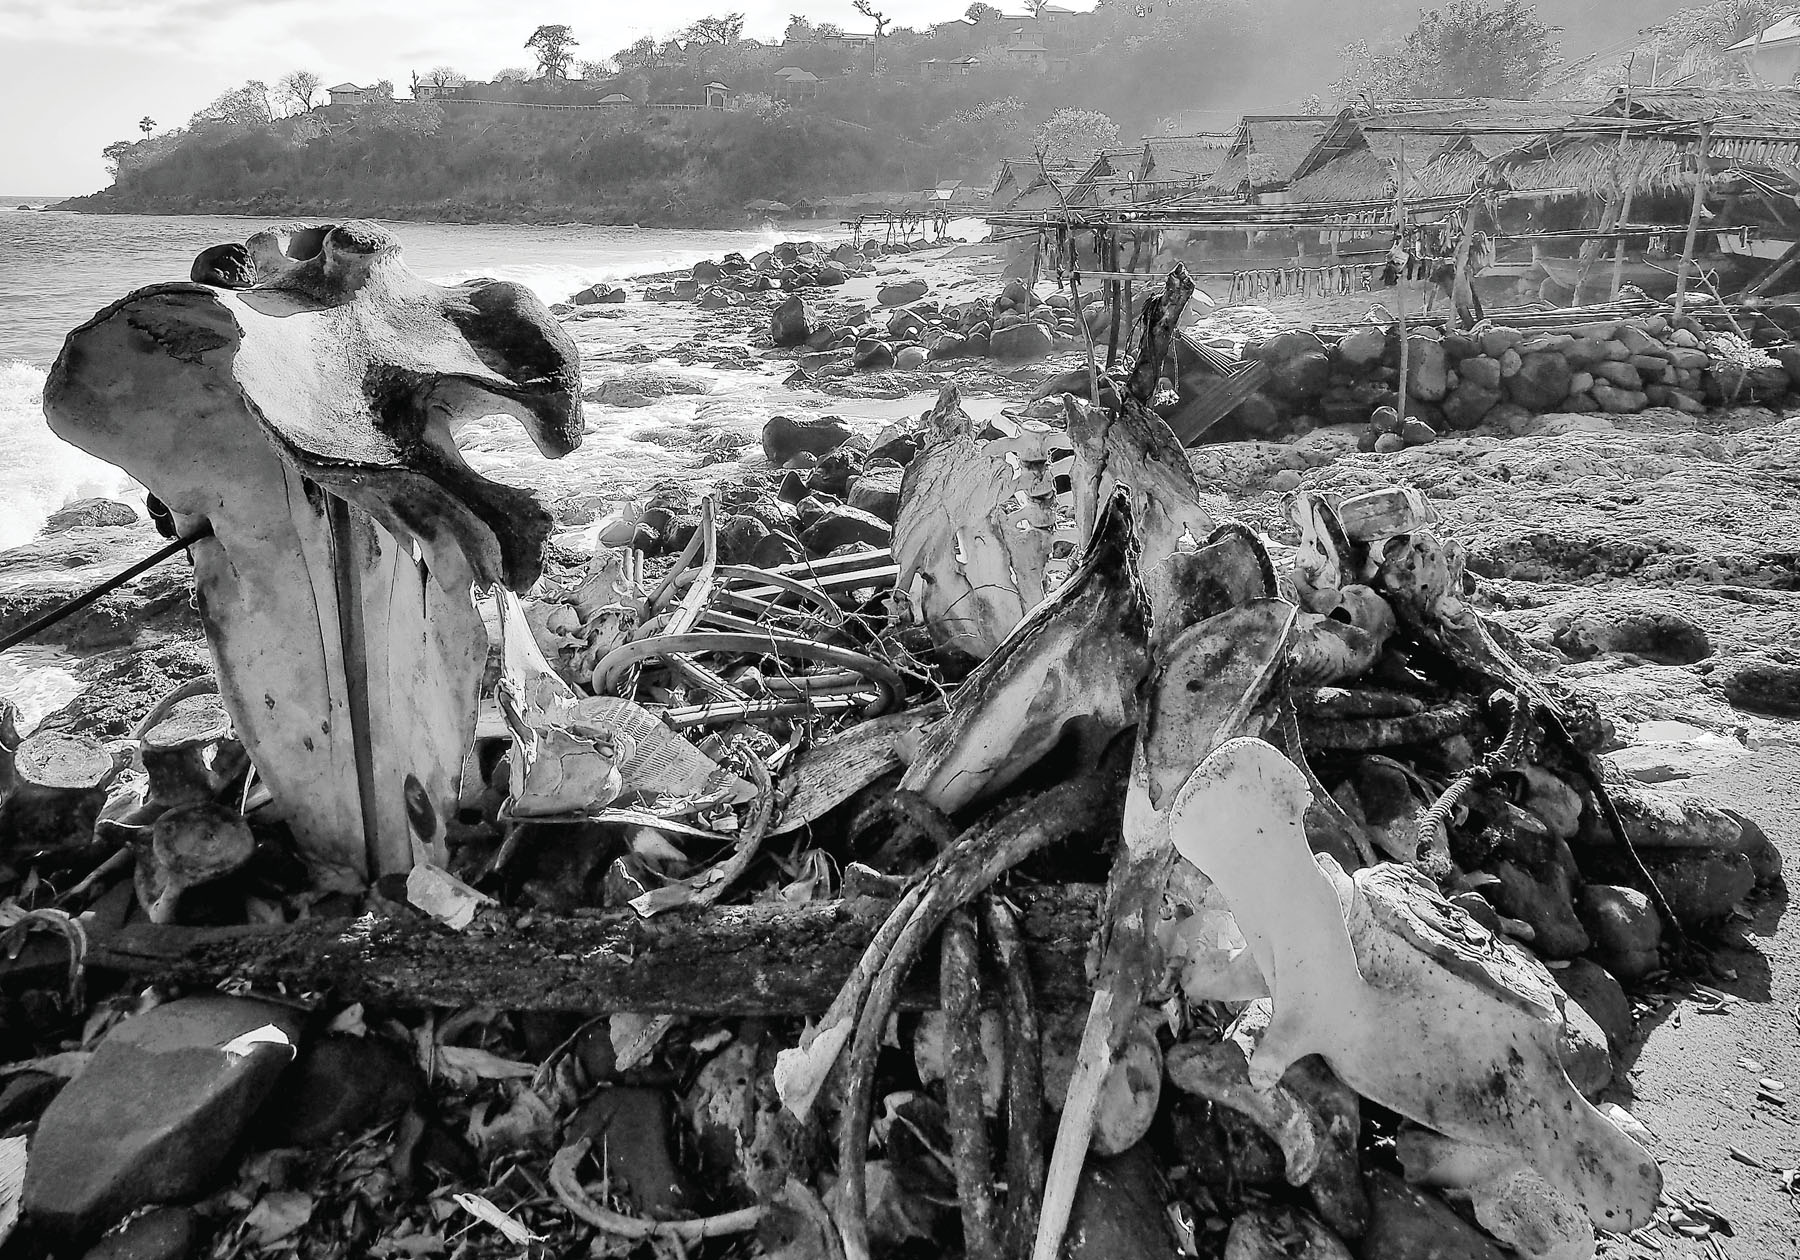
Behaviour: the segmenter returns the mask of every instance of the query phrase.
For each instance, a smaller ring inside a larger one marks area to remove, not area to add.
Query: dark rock
[[[990,353],[990,344],[988,334],[977,331],[969,333],[965,343],[965,352],[972,357],[984,357]]]
[[[1635,1026],[1630,1002],[1621,985],[1604,967],[1588,959],[1571,960],[1566,966],[1551,970],[1551,975],[1571,1003],[1579,1005],[1602,1031],[1610,1047],[1616,1052],[1622,1051],[1631,1041]]]
[[[1282,429],[1284,422],[1282,411],[1272,401],[1260,394],[1252,394],[1230,413],[1228,419],[1246,434],[1265,435],[1277,433]]]
[[[1478,338],[1482,353],[1489,357],[1497,359],[1506,351],[1516,348],[1524,338],[1524,334],[1516,329],[1500,326],[1496,326],[1483,331]]]
[[[796,504],[806,498],[808,493],[804,477],[797,471],[789,470],[784,475],[777,489],[776,496],[781,502]]]
[[[1167,1126],[1168,1139],[1179,1163],[1188,1168],[1197,1181],[1209,1186],[1261,1186],[1281,1184],[1285,1178],[1285,1158],[1277,1144],[1242,1113],[1177,1091],[1165,1090],[1163,1113],[1157,1123]]]
[[[45,1073],[27,1071],[17,1073],[7,1080],[4,1088],[0,1090],[0,1130],[35,1122],[66,1084],[66,1078]]]
[[[1330,384],[1331,372],[1329,359],[1322,350],[1305,350],[1270,364],[1269,391],[1291,402],[1303,403],[1318,399]]]
[[[700,284],[691,278],[675,281],[671,287],[675,300],[684,301],[691,301],[698,297],[700,290]]]
[[[1791,717],[1800,716],[1800,661],[1758,655],[1737,660],[1714,676],[1712,681],[1733,705],[1754,712]]]
[[[926,281],[919,279],[907,279],[883,285],[878,289],[877,298],[881,305],[891,307],[905,306],[924,297],[929,287]]]
[[[1366,1181],[1372,1207],[1371,1222],[1357,1249],[1359,1260],[1507,1260],[1513,1254],[1500,1248],[1476,1227],[1466,1221],[1436,1196],[1413,1187],[1391,1172],[1378,1169],[1369,1172]]]
[[[1054,339],[1048,330],[1035,321],[1026,321],[1007,328],[996,328],[991,335],[990,345],[993,356],[1001,359],[1020,360],[1042,357],[1054,349]]]
[[[1223,1253],[1226,1260],[1351,1260],[1351,1253],[1343,1242],[1321,1221],[1305,1210],[1290,1204],[1271,1203],[1239,1212],[1232,1222]]]
[[[947,332],[937,338],[928,351],[928,357],[934,361],[958,357],[966,352],[967,340],[961,333]]]
[[[272,1124],[270,1145],[318,1146],[335,1136],[389,1121],[408,1108],[419,1095],[423,1084],[407,1052],[378,1036],[325,1036],[307,1047],[285,1076],[267,1115]]]
[[[624,289],[614,285],[603,283],[597,283],[573,295],[569,300],[575,305],[620,304],[628,301],[628,294]]]
[[[920,439],[914,434],[902,432],[872,446],[868,453],[868,459],[870,464],[885,460],[904,466],[910,463],[921,448]]]
[[[874,548],[886,548],[891,542],[891,526],[869,512],[841,506],[827,509],[805,528],[801,540],[809,552],[815,555],[824,555],[846,545],[865,544]]]
[[[252,1117],[290,1064],[302,1019],[294,1008],[216,994],[179,999],[117,1025],[103,1040],[84,1071],[47,1109],[34,1136],[21,1202],[24,1214],[37,1225],[71,1237],[95,1233],[141,1205],[182,1199],[203,1191],[225,1164],[246,1132]],[[279,1039],[227,1053],[228,1043],[270,1025]]]
[[[1555,409],[1567,397],[1573,372],[1567,360],[1559,354],[1536,353],[1522,356],[1520,371],[1506,381],[1507,391],[1512,401],[1523,407],[1540,412]]]
[[[1388,433],[1378,436],[1372,449],[1377,453],[1395,453],[1406,449],[1406,441],[1397,433]]]
[[[1645,893],[1629,887],[1591,883],[1580,889],[1576,902],[1578,914],[1593,939],[1595,957],[1606,969],[1626,984],[1635,983],[1661,966],[1659,950],[1661,934],[1661,919]]]
[[[690,273],[692,279],[701,285],[710,285],[715,284],[724,277],[724,272],[720,264],[709,260],[703,260],[692,267]]]
[[[901,309],[893,312],[886,324],[888,335],[892,338],[898,340],[912,339],[926,327],[926,322],[915,310]]]
[[[1573,903],[1575,880],[1572,858],[1567,856],[1567,845],[1553,841],[1562,856],[1536,865],[1536,870],[1516,861],[1502,860],[1492,868],[1500,883],[1486,893],[1502,915],[1530,924],[1535,934],[1533,949],[1548,959],[1569,959],[1584,953],[1591,947],[1590,937],[1575,913]]]
[[[1482,352],[1479,341],[1469,334],[1454,330],[1449,330],[1443,336],[1443,350],[1460,372],[1460,366],[1464,361],[1481,356]]]
[[[1372,429],[1379,435],[1399,434],[1402,422],[1398,411],[1394,406],[1379,406],[1372,411],[1369,418]]]
[[[1166,1207],[1156,1164],[1146,1144],[1140,1143],[1121,1154],[1108,1158],[1090,1156],[1082,1170],[1061,1255],[1066,1260],[1175,1260],[1180,1254],[1168,1228]]]
[[[864,460],[861,452],[852,448],[839,447],[821,457],[807,480],[809,492],[828,495],[842,500],[847,494],[851,483],[861,472]]]
[[[1434,338],[1414,334],[1408,340],[1408,393],[1414,399],[1424,402],[1440,402],[1448,391],[1448,359],[1441,342]]]
[[[1385,331],[1373,325],[1362,325],[1347,334],[1338,342],[1337,355],[1340,361],[1353,370],[1363,369],[1380,362],[1386,354],[1388,338]]]
[[[762,434],[762,445],[765,456],[772,465],[782,466],[797,453],[804,452],[822,455],[840,446],[852,434],[849,426],[840,418],[833,416],[814,418],[774,416],[765,424]]]
[[[1746,854],[1713,852],[1697,849],[1644,849],[1639,852],[1645,866],[1679,924],[1688,929],[1702,929],[1723,920],[1756,886],[1755,872]],[[1636,885],[1643,881],[1634,866],[1620,850],[1593,850],[1583,861],[1600,878]]]
[[[186,1207],[159,1207],[135,1219],[116,1233],[108,1236],[86,1253],[84,1260],[184,1260],[191,1255],[199,1236],[194,1213]]]
[[[80,526],[133,526],[139,523],[139,513],[128,504],[105,498],[96,497],[77,500],[62,507],[49,515],[40,531],[44,535],[57,534]]]
[[[1436,430],[1420,419],[1409,416],[1402,423],[1400,434],[1403,441],[1409,446],[1423,445],[1435,441],[1438,435]]]
[[[1458,373],[1464,386],[1472,384],[1493,391],[1499,391],[1502,381],[1501,366],[1498,360],[1484,355],[1462,360],[1458,365]]]
[[[740,515],[729,518],[718,530],[719,560],[729,564],[751,564],[759,546],[769,537],[771,531],[764,522],[753,516]]]
[[[1647,395],[1641,391],[1614,388],[1603,381],[1596,381],[1590,392],[1599,410],[1609,414],[1635,414],[1644,410],[1650,404]]]
[[[782,301],[771,314],[771,339],[776,347],[791,347],[806,343],[819,327],[816,314],[804,298],[794,294]]]
[[[895,356],[891,345],[885,341],[873,337],[858,339],[852,360],[855,367],[866,370],[883,370],[894,366]]]
[[[697,304],[701,309],[712,310],[725,309],[742,305],[743,299],[740,295],[727,289],[715,287],[706,290],[698,296]]]
[[[858,478],[850,489],[847,501],[850,507],[865,512],[890,524],[896,520],[899,505],[903,471],[898,464],[886,464],[879,467],[872,467]]]
[[[825,287],[836,287],[845,284],[849,277],[849,273],[840,265],[828,262],[820,265],[814,273],[814,280],[817,285]]]
[[[602,1089],[579,1110],[565,1128],[564,1142],[590,1138],[595,1152],[605,1151],[606,1166],[614,1189],[628,1194],[639,1214],[660,1217],[683,1206],[688,1196],[672,1155],[670,1111],[666,1097],[659,1089],[620,1086]]]
[[[1457,388],[1449,392],[1442,404],[1446,419],[1451,428],[1458,430],[1470,430],[1480,425],[1485,417],[1502,402],[1502,394],[1498,389],[1482,385],[1471,378],[1465,378]],[[1468,362],[1494,362],[1491,360],[1472,360]],[[1498,364],[1494,363],[1496,378]]]

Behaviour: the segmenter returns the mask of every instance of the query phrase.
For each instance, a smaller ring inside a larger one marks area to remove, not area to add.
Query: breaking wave
[[[116,497],[133,491],[134,483],[118,469],[75,448],[51,433],[44,421],[41,399],[47,371],[21,361],[0,363],[0,550],[28,541],[51,513],[71,500],[91,496]]]

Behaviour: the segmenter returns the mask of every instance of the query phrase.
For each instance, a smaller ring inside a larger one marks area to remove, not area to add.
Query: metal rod
[[[10,649],[95,602],[107,594],[125,585],[150,569],[213,534],[212,525],[208,522],[201,525],[192,533],[174,540],[92,589],[69,600],[18,629],[0,637],[0,652]]]

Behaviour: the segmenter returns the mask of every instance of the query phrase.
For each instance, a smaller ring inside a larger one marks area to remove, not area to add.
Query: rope
[[[191,534],[178,538],[89,591],[70,600],[17,630],[0,638],[1,653],[31,638],[93,603],[105,595],[125,585],[145,572],[199,541],[212,535],[211,523],[204,523]]]
[[[1511,696],[1513,712],[1508,732],[1500,747],[1481,762],[1460,774],[1434,803],[1420,815],[1415,842],[1420,851],[1430,847],[1439,827],[1444,826],[1460,801],[1472,790],[1485,786],[1518,762],[1530,730],[1532,707],[1521,694]]]

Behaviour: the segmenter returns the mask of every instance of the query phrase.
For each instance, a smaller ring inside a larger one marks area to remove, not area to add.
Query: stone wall
[[[1409,333],[1405,419],[1417,421],[1408,431],[1421,441],[1446,431],[1484,427],[1515,430],[1536,415],[1550,412],[1630,414],[1657,407],[1697,413],[1719,405],[1777,402],[1800,384],[1800,349],[1770,325],[1755,339],[1775,343],[1761,348],[1734,333],[1710,331],[1695,317],[1654,314],[1573,324],[1554,330],[1524,330],[1487,322],[1468,332],[1418,328]],[[1261,396],[1247,404],[1238,418],[1263,431],[1373,421],[1379,431],[1398,433],[1400,340],[1396,327],[1370,324],[1341,335],[1291,331],[1245,345],[1245,356],[1269,363],[1272,380]]]

